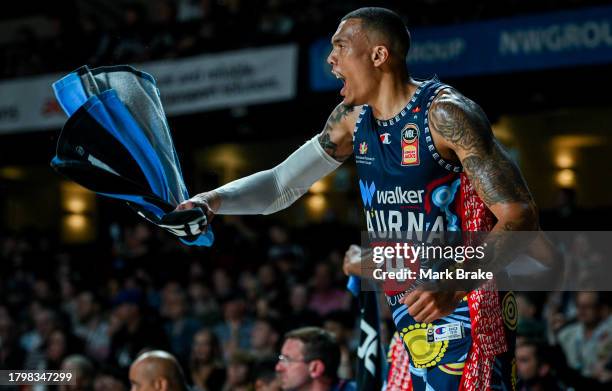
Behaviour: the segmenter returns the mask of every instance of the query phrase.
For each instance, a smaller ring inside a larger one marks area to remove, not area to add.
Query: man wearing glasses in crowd
[[[309,391],[353,391],[357,389],[355,383],[337,377],[337,372],[340,361],[340,349],[335,339],[329,332],[317,327],[305,327],[291,331],[286,334],[276,368],[276,372],[281,381],[282,390]]]

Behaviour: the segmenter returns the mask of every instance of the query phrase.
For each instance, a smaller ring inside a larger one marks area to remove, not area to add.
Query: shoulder
[[[343,128],[348,131],[352,131],[358,119],[362,109],[365,106],[350,106],[340,103],[334,109],[330,115],[327,123],[340,125]]]
[[[476,103],[451,87],[449,87],[439,92],[437,96],[433,99],[428,118],[429,123],[432,130],[438,133],[448,142],[452,144],[464,144],[466,141],[470,144],[479,140],[484,141],[490,139],[492,134],[490,124],[482,108]]]
[[[455,90],[449,87],[439,92],[437,96],[433,99],[431,107],[429,111],[431,119],[440,124],[452,123],[456,121],[470,120],[475,121],[486,119],[483,110],[477,103]]]

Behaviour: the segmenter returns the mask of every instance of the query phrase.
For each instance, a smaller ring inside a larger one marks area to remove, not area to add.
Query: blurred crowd
[[[101,1],[91,2],[72,0],[50,3],[14,20],[9,20],[10,27],[3,28],[4,36],[0,45],[0,79],[44,73],[69,71],[85,64],[93,66],[140,62],[175,58],[238,48],[267,45],[290,40],[307,44],[317,38],[331,35],[341,17],[350,11],[361,6],[372,6],[371,2],[348,0],[337,2],[321,0],[300,1],[296,0],[209,0]],[[410,2],[384,1],[375,3],[399,11],[409,27],[437,25],[474,21],[490,18],[504,17],[607,3],[603,0],[552,0],[531,2],[516,0],[497,2],[474,0],[460,2],[448,0],[419,0]]]
[[[73,361],[86,361],[91,373],[92,387],[96,390],[117,390],[118,384],[128,387],[128,368],[143,349],[161,349],[171,352],[178,360],[190,383],[198,390],[251,390],[259,375],[275,380],[275,368],[285,333],[304,326],[320,326],[333,333],[341,347],[341,362],[338,373],[343,378],[352,378],[356,347],[354,302],[345,288],[346,278],[342,273],[342,236],[336,244],[304,248],[306,243],[328,237],[341,226],[320,226],[293,235],[305,235],[306,241],[296,241],[284,225],[251,221],[248,225],[240,219],[215,219],[216,245],[211,249],[194,248],[179,244],[175,238],[145,223],[112,226],[107,245],[100,243],[82,248],[59,247],[39,232],[0,235],[0,369],[59,369]]]
[[[88,246],[61,246],[40,232],[4,233],[0,241],[0,369],[59,369],[73,364],[87,367],[91,383],[89,388],[97,391],[127,389],[129,368],[139,354],[146,349],[162,349],[173,353],[195,390],[252,390],[260,376],[273,381],[284,333],[305,326],[320,326],[334,335],[340,346],[339,377],[353,379],[359,332],[356,302],[345,289],[346,281],[342,266],[344,251],[359,234],[358,228],[326,223],[290,230],[287,226],[269,219],[226,217],[215,219],[216,245],[208,250],[179,244],[175,238],[143,222],[113,223],[106,239]],[[612,300],[608,292],[519,292],[517,296],[519,318],[518,325],[517,371],[521,390],[592,389],[612,379]],[[587,239],[578,237],[566,253],[567,257],[579,262],[598,255]],[[386,306],[382,306],[382,339],[389,341],[393,328]]]

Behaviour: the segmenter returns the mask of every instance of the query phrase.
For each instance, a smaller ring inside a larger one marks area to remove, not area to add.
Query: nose
[[[333,66],[336,64],[336,57],[333,50],[332,50],[328,56],[327,59],[327,63]]]
[[[275,371],[278,372],[283,372],[285,368],[282,362],[278,361],[275,367]]]

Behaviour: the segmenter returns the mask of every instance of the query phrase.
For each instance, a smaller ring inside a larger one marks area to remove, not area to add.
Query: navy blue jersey
[[[446,234],[450,232],[460,236],[462,226],[460,206],[461,166],[444,160],[434,146],[428,125],[428,111],[435,96],[443,89],[448,87],[436,78],[422,82],[405,108],[393,118],[385,120],[376,119],[368,105],[363,106],[354,131],[354,149],[367,229],[371,233],[401,232],[401,238],[431,244],[435,239],[446,240]],[[410,359],[414,368],[422,368],[464,361],[471,342],[470,330],[471,324],[467,299],[461,302],[454,313],[431,324],[417,323],[408,312],[408,308],[399,302],[403,295],[403,289],[389,289],[385,287],[386,298],[398,331],[410,353]],[[439,342],[428,341],[428,333],[444,331],[442,325],[461,329],[463,337]]]
[[[363,106],[354,133],[354,150],[367,227],[369,232],[406,231],[418,233],[425,232],[433,236],[442,231],[461,231],[461,217],[457,212],[460,182],[460,166],[444,160],[436,150],[431,137],[427,121],[428,110],[433,99],[440,90],[448,87],[434,78],[423,83],[415,92],[414,96],[403,110],[393,118],[384,121],[374,118],[370,106]]]

